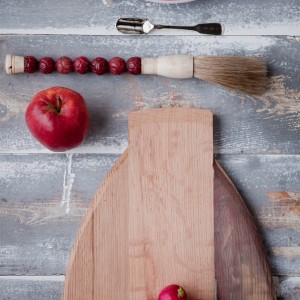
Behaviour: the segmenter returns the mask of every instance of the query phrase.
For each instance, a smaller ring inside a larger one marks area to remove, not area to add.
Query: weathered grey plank
[[[290,192],[295,197],[299,197],[300,187],[300,156],[281,156],[233,155],[231,156],[221,156],[220,159],[221,164],[230,176],[245,200],[249,208],[255,217],[267,249],[272,269],[274,274],[279,275],[289,274],[295,276],[299,273],[300,267],[300,251],[299,247],[300,239],[300,202],[294,199],[289,206],[286,202],[286,197],[280,197],[280,195],[289,195]],[[275,202],[271,195],[276,195],[276,200]]]
[[[192,3],[172,6],[150,3],[143,0],[61,1],[30,1],[2,0],[0,4],[0,67],[3,71],[4,56],[8,53],[42,56],[49,55],[55,58],[64,54],[74,58],[79,55],[112,57],[151,56],[172,54],[211,55],[252,55],[266,57],[270,70],[270,90],[262,97],[251,97],[227,91],[196,80],[183,81],[150,77],[112,76],[96,77],[91,74],[86,76],[32,75],[7,76],[0,72],[0,208],[0,275],[12,275],[0,278],[0,300],[15,299],[61,299],[63,276],[51,276],[65,273],[67,261],[74,238],[89,202],[109,169],[127,145],[127,113],[132,110],[160,106],[193,106],[211,109],[215,115],[215,153],[223,155],[218,157],[250,207],[262,233],[274,274],[300,276],[300,209],[299,205],[300,159],[298,155],[300,147],[300,88],[299,84],[300,48],[300,1],[261,0],[226,0],[196,1]],[[92,113],[90,134],[84,145],[69,152],[74,154],[51,154],[31,138],[24,121],[24,115],[27,103],[37,91],[55,85],[63,85],[79,91],[86,99]],[[221,22],[225,27],[225,37],[206,37],[182,31],[157,31],[147,37],[103,36],[97,35],[117,35],[114,25],[118,17],[147,17],[155,23],[184,24],[195,24],[201,22]],[[279,299],[300,299],[300,277],[277,277],[276,282]],[[225,154],[295,154],[291,155],[225,155]],[[248,35],[275,35],[270,37],[257,37]],[[190,36],[156,36],[169,34]],[[8,36],[9,33],[30,35]],[[39,275],[33,277],[15,275]],[[283,34],[290,37],[275,37]]]
[[[56,58],[64,54],[74,58],[79,55],[85,55],[91,58],[100,55],[109,58],[116,56],[128,57],[138,55],[142,57],[172,54],[209,55],[238,55],[261,56],[267,60],[270,71],[270,88],[263,97],[252,97],[226,90],[195,79],[187,80],[177,80],[155,77],[122,75],[118,76],[107,75],[99,77],[93,74],[81,75],[40,74],[26,75],[10,75],[0,74],[0,122],[1,126],[0,137],[0,153],[29,153],[46,151],[30,135],[23,120],[26,107],[33,95],[42,89],[57,85],[65,86],[77,90],[86,98],[91,114],[91,132],[85,144],[72,152],[95,153],[121,153],[127,145],[127,113],[132,110],[151,107],[168,106],[193,106],[211,109],[215,115],[215,153],[257,153],[294,154],[299,153],[300,143],[300,88],[299,84],[300,42],[298,38],[272,37],[225,37],[221,39],[210,37],[115,37],[47,36],[1,36],[0,41],[0,68],[3,68],[4,59],[7,52],[22,55],[35,55],[39,58],[45,54]]]
[[[0,209],[0,275],[49,275],[64,274],[73,241],[87,207],[106,174],[119,155],[83,154],[72,155],[56,154],[52,155],[42,154],[32,154],[28,155],[0,155],[0,188],[1,192]],[[235,183],[253,214],[262,234],[270,260],[274,275],[300,275],[300,230],[299,201],[288,210],[284,199],[276,202],[277,215],[270,213],[274,208],[274,200],[270,196],[279,191],[299,192],[300,156],[236,155],[222,155],[219,160]]]
[[[0,155],[0,238],[0,275],[43,275],[64,274],[73,241],[89,202],[100,185],[107,172],[117,157],[116,155],[93,156],[54,155],[39,154],[35,155],[16,156]]]
[[[298,277],[275,277],[274,280],[276,285],[277,291],[278,300],[296,300],[300,299],[300,278]]]
[[[0,300],[57,300],[61,299],[62,292],[64,280],[63,276],[43,277],[34,277],[24,276],[20,277],[14,276],[15,277],[8,276],[10,277],[0,277]]]
[[[0,277],[0,289],[1,291],[0,300],[50,300],[48,299],[57,300],[61,299],[63,287],[63,276],[41,277],[32,277],[26,276],[18,277],[14,276],[14,277],[8,276],[10,277]],[[278,300],[297,300],[300,296],[300,277],[274,277],[275,284],[276,284]]]
[[[300,29],[300,10],[299,0],[287,0],[283,2],[279,0],[254,0],[250,2],[245,0],[225,0],[195,1],[191,3],[178,5],[167,5],[151,3],[144,0],[133,0],[129,1],[113,0],[91,1],[86,2],[69,0],[65,1],[54,0],[50,2],[45,0],[38,2],[32,1],[2,0],[0,4],[0,33],[4,34],[13,33],[40,34],[84,34],[91,35],[116,34],[115,23],[119,17],[148,17],[155,23],[176,24],[196,24],[202,22],[222,22],[226,29],[225,34],[234,35],[278,35],[282,34],[289,35],[299,35]],[[169,31],[159,31],[159,34],[169,34]],[[186,35],[186,32],[174,32]]]

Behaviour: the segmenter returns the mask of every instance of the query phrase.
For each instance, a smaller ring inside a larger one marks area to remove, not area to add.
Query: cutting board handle
[[[188,291],[191,299],[214,299],[215,293],[213,191],[213,119],[211,111],[192,108],[161,108],[129,113],[128,179],[130,183],[129,196],[129,300],[156,299],[160,290],[165,286],[172,283],[179,283]]]

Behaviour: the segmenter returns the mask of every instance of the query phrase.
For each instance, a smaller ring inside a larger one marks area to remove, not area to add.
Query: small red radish
[[[159,295],[158,300],[187,300],[187,295],[185,291],[181,286],[174,284],[167,286],[161,291]]]

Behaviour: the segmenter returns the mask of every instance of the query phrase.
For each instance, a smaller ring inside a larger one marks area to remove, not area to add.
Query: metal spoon
[[[165,29],[163,28],[172,29],[178,29],[191,30],[196,31],[202,34],[218,35],[222,35],[222,25],[218,23],[214,23],[200,24],[193,26],[183,26],[161,25],[155,25],[150,23],[147,19],[135,18],[120,18],[117,22],[116,26],[119,32],[126,34],[148,34],[151,30],[156,29]]]

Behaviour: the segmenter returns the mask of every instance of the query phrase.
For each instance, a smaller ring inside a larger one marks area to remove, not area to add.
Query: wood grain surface
[[[119,287],[126,289],[129,280],[128,276],[124,277],[122,271],[130,266],[124,262],[126,250],[123,246],[129,243],[127,232],[129,219],[127,218],[129,194],[127,189],[128,181],[128,151],[125,151],[111,171],[91,204],[76,240],[69,264],[65,288],[64,299],[82,299],[83,295],[96,292],[100,299],[103,294],[107,297],[118,297],[120,290],[114,288],[109,290],[111,279],[123,283]],[[215,212],[214,216],[215,230],[214,243],[216,251],[215,259],[218,299],[240,299],[244,297],[248,299],[273,299],[275,295],[270,271],[261,239],[247,207],[230,180],[217,162],[214,166],[214,208]],[[96,275],[94,280],[85,281],[93,272],[88,267],[90,259],[87,255],[87,243],[89,243],[90,235],[84,236],[89,231],[93,232],[93,257],[97,259],[91,263],[100,265],[92,270],[99,270],[106,271]],[[106,225],[114,219],[113,228],[117,227],[121,229],[114,231],[114,235],[101,234],[101,231],[87,229],[96,227],[102,218],[104,220],[102,227],[109,231],[111,227]],[[107,263],[112,256],[103,261],[98,259],[105,257],[104,253],[109,250],[112,243],[118,247],[113,247],[114,257],[120,257]],[[106,282],[106,278],[101,280],[102,274],[110,274],[111,269],[120,271],[113,273],[113,278],[108,279],[107,284],[102,284],[100,290],[98,282]],[[278,288],[278,293],[288,293],[285,287],[280,285],[280,278],[275,278]],[[290,282],[287,278],[285,285],[291,284],[296,285],[290,295],[297,295],[297,279]],[[98,240],[98,235],[104,246],[100,247],[102,253],[95,253],[99,248],[94,246],[94,242]],[[154,243],[147,242],[147,253],[151,254]],[[118,188],[118,192],[114,189],[110,191],[115,184]],[[147,262],[154,257],[142,258]],[[144,255],[133,256],[140,260]],[[115,218],[121,211],[122,217]],[[124,176],[120,186],[120,176]],[[156,268],[151,267],[150,274]],[[150,275],[149,271],[144,273]]]
[[[213,120],[211,111],[188,108],[167,108],[147,110],[129,114],[128,126],[129,130],[128,165],[129,195],[129,279],[129,299],[136,300],[144,299],[155,300],[161,289],[169,284],[179,282],[188,290],[191,299],[215,299],[214,244],[213,167]]]
[[[1,219],[0,234],[2,238],[0,247],[1,275],[32,275],[38,282],[40,277],[51,275],[55,278],[57,274],[64,274],[73,240],[95,190],[99,189],[99,184],[117,159],[119,155],[83,154],[74,154],[71,158],[71,167],[69,163],[69,157],[63,154],[59,155],[32,154],[12,156],[0,155],[0,170],[7,170],[1,174],[1,190],[4,196],[1,200]],[[275,218],[267,212],[272,208],[273,202],[267,195],[271,191],[297,190],[299,181],[296,176],[299,172],[300,160],[296,156],[292,159],[288,156],[246,156],[225,155],[218,158],[226,171],[236,184],[259,224],[259,228],[262,233],[274,274],[296,276],[292,281],[295,291],[289,283],[288,278],[283,281],[278,281],[280,293],[288,297],[289,293],[297,293],[297,276],[300,265],[299,255],[291,257],[271,250],[285,247],[285,253],[296,245],[299,238],[299,226],[295,227],[296,222],[293,211],[282,211],[280,219]],[[57,192],[53,191],[48,199],[44,196],[44,191],[38,187],[43,184],[31,178],[43,178],[45,182],[53,180],[52,187],[57,186]],[[56,182],[54,169],[61,163],[67,178],[74,177],[74,181]],[[68,201],[70,205],[70,211],[66,215],[65,208],[61,203],[66,200],[62,197],[66,187],[69,191]],[[28,192],[17,194],[16,187],[19,185],[28,186]],[[10,285],[18,289],[20,281],[14,282],[11,278]],[[5,287],[5,295],[10,295],[5,281],[0,285]],[[37,162],[32,173],[32,166],[33,156]],[[27,287],[29,291],[34,280],[30,280]],[[61,289],[62,283],[55,290]],[[34,292],[31,299],[36,299]],[[287,169],[282,172],[283,165]],[[31,172],[35,177],[28,176]],[[55,167],[49,169],[51,165]]]
[[[214,237],[215,241],[215,266],[217,283],[218,299],[222,300],[233,299],[276,299],[276,295],[271,272],[263,243],[252,216],[250,212],[230,179],[223,170],[219,163],[214,162],[214,215],[215,233]]]
[[[37,74],[20,76],[9,76],[0,71],[0,259],[0,299],[22,299],[22,293],[26,293],[26,299],[61,299],[62,283],[40,281],[45,277],[55,278],[65,274],[69,253],[81,220],[92,197],[110,168],[127,146],[127,115],[130,111],[154,107],[189,106],[210,109],[214,114],[214,152],[240,192],[253,213],[263,238],[278,286],[277,292],[280,299],[298,299],[300,283],[299,223],[298,200],[300,173],[299,165],[300,133],[299,112],[300,94],[299,77],[300,59],[299,0],[275,1],[218,0],[200,1],[179,5],[162,5],[141,0],[65,1],[30,1],[2,0],[0,4],[0,70],[4,69],[4,60],[7,53],[34,55],[38,58],[47,55],[57,57],[68,54],[72,59],[79,55],[112,57],[151,56],[178,54],[201,55],[245,55],[265,58],[268,64],[270,78],[268,92],[262,97],[252,97],[228,91],[197,80],[175,80],[144,76],[136,77],[125,75],[96,77],[89,74],[84,77],[74,74],[67,76]],[[67,154],[52,154],[31,138],[24,121],[24,113],[27,105],[34,94],[55,84],[75,89],[84,96],[91,112],[91,129],[86,143]],[[155,23],[176,24],[191,24],[221,21],[225,26],[225,37],[202,36],[180,31],[159,31],[147,36],[119,36],[114,27],[117,18],[130,16],[147,17]]]
[[[92,299],[155,299],[162,288],[170,282],[181,282],[188,289],[192,299],[213,299],[215,294],[214,257],[214,243],[212,141],[212,114],[208,111],[189,109],[168,109],[150,110],[131,114],[129,118],[130,139],[128,153],[124,153],[108,175],[90,206],[75,243],[69,264],[63,299],[81,299],[85,297]],[[149,163],[145,163],[146,156]],[[178,160],[178,156],[185,159]]]
[[[63,300],[97,299],[130,299],[127,293],[129,281],[128,249],[128,243],[129,239],[128,232],[129,211],[128,194],[128,169],[127,152],[125,152],[113,167],[96,194],[88,210],[85,218],[76,239],[69,262],[68,270],[64,287]],[[125,201],[121,201],[123,197]]]

